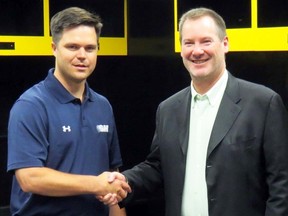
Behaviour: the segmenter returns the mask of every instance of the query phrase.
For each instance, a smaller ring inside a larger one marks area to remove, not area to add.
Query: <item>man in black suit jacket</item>
[[[122,204],[124,205],[131,200],[153,193],[159,186],[164,186],[165,198],[165,216],[197,216],[288,216],[288,122],[287,111],[279,95],[266,87],[235,78],[226,70],[225,55],[228,51],[228,41],[225,24],[222,18],[212,10],[204,8],[197,8],[189,11],[182,16],[179,26],[181,46],[181,54],[184,64],[192,78],[191,86],[182,90],[161,103],[158,108],[156,118],[156,129],[150,152],[145,161],[128,170],[123,172],[133,191]],[[203,108],[204,115],[198,113],[197,97],[204,97],[208,97],[208,108]],[[114,173],[111,178],[125,179],[120,174]],[[109,204],[108,194],[105,201]]]

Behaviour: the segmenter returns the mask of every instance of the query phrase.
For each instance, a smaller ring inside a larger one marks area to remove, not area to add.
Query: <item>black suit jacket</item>
[[[211,135],[207,151],[206,172],[206,177],[208,196],[209,216],[288,216],[288,121],[287,112],[279,95],[266,87],[238,79],[229,74],[228,82],[216,118]],[[185,175],[186,156],[188,145],[191,96],[190,86],[177,93],[161,103],[158,108],[156,118],[156,129],[151,147],[151,151],[146,160],[133,168],[124,172],[133,190],[124,204],[130,200],[139,198],[151,193],[163,185],[165,193],[165,216],[181,216],[182,197]]]

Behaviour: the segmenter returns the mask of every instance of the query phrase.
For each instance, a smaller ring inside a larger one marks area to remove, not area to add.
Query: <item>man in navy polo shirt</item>
[[[100,33],[102,25],[100,18],[94,14],[80,8],[72,7],[59,12],[51,18],[52,47],[55,58],[55,68],[50,70],[46,79],[29,89],[21,95],[12,108],[10,114],[8,133],[8,170],[14,173],[11,197],[11,215],[88,215],[107,216],[110,208],[110,215],[125,215],[125,210],[113,204],[109,209],[95,198],[110,193],[121,201],[131,189],[126,182],[120,181],[108,184],[108,170],[116,170],[122,163],[119,147],[117,133],[111,106],[107,99],[90,89],[86,81],[95,68],[97,60],[97,53]]]

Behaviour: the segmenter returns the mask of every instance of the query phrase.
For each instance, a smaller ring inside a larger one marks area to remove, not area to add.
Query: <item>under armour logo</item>
[[[71,132],[71,130],[70,126],[65,127],[67,126],[62,126],[63,132]]]
[[[98,132],[108,132],[109,130],[109,125],[97,125],[96,128]]]

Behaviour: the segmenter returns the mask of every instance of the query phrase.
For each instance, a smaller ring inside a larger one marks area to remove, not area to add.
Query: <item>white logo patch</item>
[[[97,125],[96,128],[99,133],[102,132],[109,132],[109,125]]]
[[[71,128],[68,124],[68,126],[62,126],[63,132],[71,132]]]

